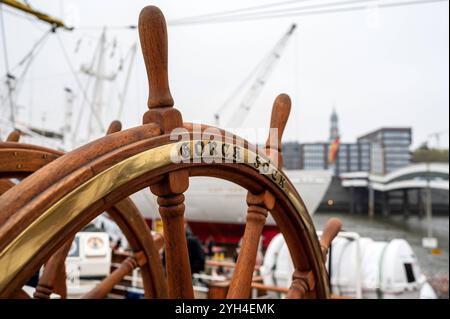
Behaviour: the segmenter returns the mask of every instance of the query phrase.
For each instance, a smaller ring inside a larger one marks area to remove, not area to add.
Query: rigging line
[[[278,11],[289,11],[293,9],[297,9],[302,7],[287,8],[276,10],[262,11],[258,12],[258,10],[265,9],[272,7],[276,7],[285,6],[288,4],[303,2],[315,1],[313,0],[291,0],[282,2],[243,8],[211,13],[195,16],[180,18],[167,21],[168,25],[180,25],[189,24],[195,22],[209,21],[211,18],[218,17],[219,19],[232,18],[239,16],[244,12],[250,12],[244,15],[254,15],[268,13],[272,13]],[[137,25],[127,25],[121,26],[115,25],[117,26],[109,26],[108,29],[136,29]],[[82,26],[77,28],[77,30],[90,29],[102,29],[104,26]],[[353,2],[376,1],[380,1],[378,0],[357,0]],[[235,13],[238,15],[231,15]]]
[[[39,76],[29,77],[23,80],[23,82],[32,82],[39,81],[56,78],[61,77],[67,77],[67,75],[71,75],[71,72],[69,71],[67,72],[62,72],[52,73],[45,75]]]
[[[45,43],[48,39],[48,37],[45,37],[42,42],[40,46],[36,48],[35,52],[32,52],[31,56],[29,56],[28,60],[20,75],[17,79],[16,82],[18,83],[15,90],[15,96],[17,97],[19,94],[23,85],[24,80],[25,76],[33,61],[41,50],[43,49]]]
[[[84,112],[85,108],[84,107],[87,101],[83,99],[80,107],[80,111],[78,112],[78,116],[76,121],[75,132],[72,137],[72,144],[75,144],[77,136],[74,134],[79,133],[81,133],[79,129],[81,124],[81,120],[83,117]],[[100,48],[101,44],[100,41],[100,37],[95,36],[95,39],[97,44],[95,47],[91,61],[90,60],[88,69],[92,69],[93,68],[98,55],[100,54]],[[89,90],[92,78],[90,75],[87,80],[84,89],[85,93]],[[104,27],[102,27],[103,29],[104,31]]]
[[[299,37],[299,32],[295,32],[294,37],[294,66],[293,70],[294,82],[294,94],[293,105],[299,105],[301,100],[300,98],[299,89],[300,83],[299,76],[301,73],[299,69],[299,42],[300,44]],[[301,137],[299,131],[299,126],[295,124],[296,136],[297,140],[301,140]],[[298,108],[294,108],[294,112],[298,112]]]
[[[6,39],[6,35],[4,23],[3,8],[3,4],[0,4],[0,13],[2,33],[2,38],[4,55],[4,59],[5,67],[8,74],[9,72],[9,65],[7,48]]]
[[[228,22],[241,21],[263,19],[275,17],[285,17],[280,13],[284,13],[294,15],[295,12],[300,12],[307,11],[312,9],[325,8],[329,7],[334,8],[341,6],[346,5],[357,3],[363,3],[377,0],[350,0],[348,1],[338,1],[307,6],[296,6],[288,8],[258,12],[221,17],[214,19],[203,20],[195,21],[188,21],[181,23],[177,23],[173,24],[174,26],[181,25],[208,23],[215,23]]]
[[[4,60],[7,76],[6,85],[7,83],[8,89],[8,95],[10,107],[10,120],[14,128],[15,124],[14,103],[12,93],[12,89],[11,82],[9,76],[10,76],[9,63],[6,39],[6,34],[4,22],[3,8],[3,4],[0,4],[0,15],[2,34],[3,43],[4,55]]]
[[[76,138],[75,134],[79,133],[80,131],[79,129],[81,124],[81,120],[84,113],[84,108],[86,101],[84,98],[80,107],[80,111],[78,113],[78,117],[77,117],[75,129],[74,133],[72,137],[72,144],[75,144],[75,140]],[[100,49],[100,42],[98,41],[94,51],[93,57],[90,63],[90,64],[89,68],[92,69],[96,59],[98,53]],[[91,83],[92,77],[88,77],[85,87],[83,91],[86,92],[88,91]]]
[[[72,137],[72,142],[74,145],[76,137],[75,134],[79,133],[80,131],[79,129],[81,124],[81,120],[83,116],[84,112],[84,106],[86,101],[83,98],[82,104],[78,113],[78,118],[77,116],[76,123],[74,133]],[[88,91],[91,83],[91,77],[89,77],[86,83],[85,87],[83,91]]]
[[[170,21],[167,22],[176,24],[180,22],[190,21],[218,16],[226,15],[243,12],[255,10],[259,10],[279,6],[284,6],[288,4],[296,3],[300,2],[315,1],[313,0],[291,0],[277,3],[273,3],[237,9],[228,10],[220,12],[217,12],[195,16],[180,18]],[[129,25],[117,26],[111,26],[107,28],[111,29],[135,29],[138,27],[133,24]],[[86,29],[100,29],[104,27],[100,26],[81,26],[75,29],[81,30]]]
[[[200,15],[182,18],[177,19],[170,21],[175,24],[179,22],[190,21],[220,16],[227,15],[249,11],[257,10],[266,9],[271,7],[282,6],[293,3],[312,1],[310,0],[289,0],[291,1],[286,1],[277,3],[273,3],[262,5],[248,7],[223,11]]]
[[[41,43],[47,38],[50,33],[52,33],[52,29],[50,29],[42,35],[33,45],[29,52],[25,54],[23,58],[10,70],[13,71],[23,64],[24,64],[26,60],[32,56],[34,52]]]
[[[116,25],[108,26],[109,31],[110,30],[114,29],[115,30],[133,30],[137,29],[137,25],[133,24],[129,24],[131,25]],[[91,30],[102,29],[106,26],[100,26],[90,25],[92,26],[86,25],[88,26],[80,26],[73,30]]]
[[[224,20],[217,20],[203,21],[188,23],[183,24],[173,25],[174,27],[178,26],[208,24],[212,24],[232,22],[238,22],[281,18],[299,16],[305,16],[326,14],[333,13],[339,13],[360,11],[370,9],[370,7],[366,5],[362,6],[352,6],[344,8],[336,8],[324,10],[319,10],[298,12],[294,13],[273,15],[267,15],[245,18],[240,18]],[[406,6],[418,5],[423,4],[431,4],[441,2],[447,2],[450,0],[419,0],[415,1],[410,1],[390,3],[380,4],[375,7],[379,9],[399,7]]]
[[[294,12],[303,11],[313,9],[333,7],[346,6],[352,4],[371,2],[380,2],[383,0],[348,0],[344,1],[338,1],[326,3],[317,4],[309,5],[305,5],[274,10],[265,11],[249,13],[245,14],[234,15],[229,17],[220,17],[216,20],[223,20],[239,18],[243,18],[262,15],[265,14],[272,14],[289,12],[293,13]],[[204,21],[208,21],[205,19],[198,22]],[[189,21],[185,22],[189,24]],[[191,22],[196,22],[195,20]]]
[[[66,50],[58,33],[56,34],[57,36],[58,42],[68,65],[75,80],[77,84],[77,85],[82,92],[83,96],[83,98],[89,106],[93,115],[97,122],[101,130],[104,130],[104,127],[102,123],[100,118],[95,109],[89,100],[87,96],[87,94],[83,89],[82,84],[76,73],[70,60]]]

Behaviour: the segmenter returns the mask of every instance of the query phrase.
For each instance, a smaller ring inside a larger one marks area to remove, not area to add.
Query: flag
[[[329,164],[331,164],[335,162],[339,147],[340,143],[340,139],[338,136],[336,139],[331,142],[329,149],[328,160]]]

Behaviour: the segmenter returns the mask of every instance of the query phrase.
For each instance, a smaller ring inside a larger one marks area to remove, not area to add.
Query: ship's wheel
[[[93,290],[85,294],[82,298],[104,298],[112,288],[116,284],[136,267],[140,267],[143,280],[144,292],[146,297],[152,297],[156,296],[163,297],[167,296],[167,290],[163,280],[163,270],[159,261],[158,249],[163,245],[163,237],[159,234],[152,235],[142,215],[134,204],[129,198],[125,198],[107,209],[108,215],[120,228],[129,243],[132,254],[126,258],[116,270],[108,276]],[[22,179],[64,154],[63,152],[35,145],[19,143],[20,131],[12,131],[5,142],[0,142],[0,168],[0,196],[15,185],[10,178]],[[45,263],[44,271],[40,277],[33,298],[49,298],[52,292],[57,293],[62,299],[67,297],[65,262],[73,237],[70,237]],[[112,134],[121,130],[121,122],[113,121],[108,128],[107,135]],[[18,298],[28,298],[27,294],[18,288],[12,296]],[[9,218],[5,214],[0,218]]]
[[[64,245],[90,220],[113,207],[135,192],[148,187],[158,198],[159,210],[163,223],[166,260],[166,279],[162,273],[160,260],[146,260],[151,269],[151,292],[147,293],[147,297],[194,298],[186,239],[184,232],[184,192],[189,188],[189,179],[198,176],[206,176],[228,180],[247,189],[247,220],[239,256],[228,292],[228,298],[249,298],[258,242],[268,213],[271,213],[289,248],[295,269],[292,285],[287,295],[291,298],[328,298],[330,294],[324,258],[331,240],[337,232],[337,223],[331,223],[319,242],[311,219],[301,198],[290,181],[281,170],[281,138],[290,109],[290,98],[283,94],[275,99],[270,128],[278,129],[278,134],[270,134],[262,154],[252,144],[218,128],[182,122],[181,113],[175,108],[168,85],[167,66],[167,33],[164,17],[158,8],[150,6],[142,10],[139,20],[139,33],[149,81],[150,96],[148,102],[149,110],[143,115],[143,125],[105,136],[52,161],[4,193],[0,198],[0,292],[2,298],[13,296],[42,264]]]

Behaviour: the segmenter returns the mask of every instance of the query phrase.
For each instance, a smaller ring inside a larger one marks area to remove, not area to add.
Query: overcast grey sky
[[[415,147],[424,141],[430,133],[449,130],[449,2],[344,13],[230,23],[169,27],[169,61],[170,83],[176,106],[182,111],[185,121],[213,123],[213,115],[243,79],[268,52],[293,21],[299,25],[296,32],[244,124],[250,127],[267,127],[273,98],[281,92],[290,94],[294,102],[284,140],[322,141],[328,138],[329,118],[334,104],[338,113],[342,141],[352,142],[360,135],[383,126],[412,126]],[[275,0],[184,1],[64,0],[57,1],[31,0],[33,6],[75,24],[79,29],[72,32],[58,31],[75,69],[90,61],[102,26],[113,26],[135,24],[140,10],[145,5],[154,4],[160,7],[169,21],[183,17],[274,2]],[[18,100],[22,119],[57,130],[63,123],[64,98],[63,89],[66,85],[78,92],[76,83],[65,61],[56,35],[51,35],[29,71]],[[12,14],[12,8],[4,12],[9,63],[14,66],[48,27],[44,23],[27,20]],[[145,71],[140,51],[138,50],[126,100],[126,110],[121,119],[127,127],[138,125],[146,108],[147,88]],[[109,29],[107,36],[109,40],[116,38],[123,57],[133,42],[138,40],[137,30]],[[116,84],[105,89],[105,103],[117,106],[117,91],[122,88],[124,73]],[[0,76],[6,74],[2,46],[0,64]],[[117,111],[104,111],[105,122],[113,119]],[[115,58],[121,54],[116,52],[116,57],[107,59],[107,69],[115,67]],[[448,147],[448,134],[441,138],[440,147]],[[75,107],[81,106],[82,94],[77,92]],[[75,52],[76,43],[81,39],[79,51]],[[79,74],[81,81],[86,84],[86,76]],[[237,107],[240,100],[236,100],[232,109]],[[224,112],[224,119],[232,113]]]

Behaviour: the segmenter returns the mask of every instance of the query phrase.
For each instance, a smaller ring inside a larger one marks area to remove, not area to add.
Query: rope
[[[49,30],[49,32],[45,33],[43,37],[39,40],[39,43],[35,43],[38,45],[34,45],[32,49],[20,62],[16,67],[23,64],[23,63],[27,62],[22,72],[18,78],[17,79],[16,96],[19,95],[20,91],[22,87],[23,81],[28,70],[31,65],[32,61],[33,61],[44,46],[45,42],[47,41],[48,37],[52,30]]]
[[[368,9],[368,5],[350,6],[342,8],[336,8],[336,6],[343,6],[338,2],[320,5],[322,9],[316,10],[311,10],[313,6],[309,6],[309,10],[306,6],[287,9],[282,9],[288,11],[283,13],[275,12],[277,10],[256,13],[239,15],[213,19],[209,19],[179,22],[168,21],[168,25],[173,26],[177,26],[201,24],[209,24],[231,22],[238,22],[255,20],[283,18],[287,17],[302,16],[319,15],[333,13],[353,12],[358,11],[363,11]],[[448,0],[413,0],[411,1],[395,1],[388,3],[384,3],[376,5],[376,8],[380,9],[415,5],[422,4],[428,4],[440,2],[448,2]],[[362,0],[358,3],[364,2],[375,1],[373,0]],[[329,7],[331,9],[325,9]]]
[[[3,9],[3,4],[0,4],[0,18],[1,22],[2,36],[4,55],[4,60],[7,76],[8,77],[6,82],[8,87],[8,96],[10,104],[10,120],[12,123],[14,128],[15,125],[14,102],[13,103],[12,90],[11,83],[9,78],[10,74],[9,63],[7,47],[6,38],[6,34],[4,22]]]
[[[348,0],[346,1],[337,1],[329,3],[315,4],[307,6],[302,5],[302,6],[293,7],[281,9],[265,11],[256,12],[252,12],[244,14],[238,14],[231,16],[220,17],[215,20],[219,21],[225,21],[229,19],[235,20],[234,19],[255,17],[261,15],[268,14],[291,13],[313,9],[334,7],[339,6],[343,6],[356,3],[361,4],[361,3],[379,1],[381,0]],[[185,19],[185,21],[178,22],[176,21],[170,23],[174,25],[181,24],[188,24],[192,23],[210,21],[214,19],[203,19],[199,20],[193,19],[191,20]],[[309,0],[303,0],[304,2]]]
[[[84,101],[88,104],[95,119],[100,128],[100,129],[104,131],[105,129],[98,114],[92,104],[88,99],[86,91],[84,90],[80,80],[78,77],[77,73],[76,73],[72,64],[69,58],[66,50],[59,35],[60,34],[57,34],[58,42],[62,51],[66,61],[70,69],[78,87],[81,91],[83,95]]]
[[[74,133],[80,132],[79,128],[80,126],[86,100],[84,98],[83,100],[80,109],[80,111],[77,118]],[[93,58],[90,63],[89,69],[92,69],[94,64],[97,53],[99,50],[100,44],[98,41],[94,53]],[[88,91],[91,83],[92,77],[88,77],[84,90],[85,92]],[[75,140],[76,138],[75,134],[73,134],[72,139],[72,144],[75,144]],[[98,40],[97,36],[96,39]]]
[[[262,5],[255,6],[229,10],[218,12],[189,17],[177,19],[177,20],[172,21],[172,23],[181,23],[187,21],[191,21],[205,19],[214,17],[227,15],[249,11],[257,11],[262,9],[266,9],[272,7],[282,6],[293,3],[310,1],[312,0],[290,0],[292,1],[287,1]]]
[[[50,29],[42,35],[33,45],[29,52],[26,55],[25,53],[24,57],[10,70],[13,71],[25,63],[27,59],[31,58],[33,56],[34,52],[43,42],[48,36],[50,34],[53,32],[53,29]]]

